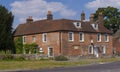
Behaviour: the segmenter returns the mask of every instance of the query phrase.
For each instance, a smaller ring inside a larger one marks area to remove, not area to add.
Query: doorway
[[[48,47],[48,57],[53,57],[54,54],[53,49],[52,47]]]
[[[95,57],[99,58],[97,57],[99,57],[98,48],[99,47],[94,47],[94,53]]]

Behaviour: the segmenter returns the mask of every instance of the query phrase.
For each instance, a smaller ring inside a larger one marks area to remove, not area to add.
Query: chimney
[[[90,24],[93,24],[94,22],[94,14],[91,14],[90,17]]]
[[[103,25],[103,19],[104,21],[102,12],[100,12],[98,16],[99,23],[101,24],[102,23]]]
[[[85,20],[85,15],[84,11],[82,11],[81,16],[81,21]]]
[[[30,16],[26,19],[26,23],[30,23],[33,22],[32,16]]]
[[[52,20],[53,18],[52,12],[50,11],[48,11],[47,18],[47,20]]]

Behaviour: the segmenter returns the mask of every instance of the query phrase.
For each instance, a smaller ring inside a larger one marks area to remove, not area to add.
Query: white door
[[[98,47],[94,47],[94,54],[98,59],[99,56],[98,51]]]
[[[54,54],[53,49],[52,47],[48,47],[48,55],[49,57],[53,57]]]

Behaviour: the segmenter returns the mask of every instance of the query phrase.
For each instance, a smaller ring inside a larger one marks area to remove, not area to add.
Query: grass
[[[31,60],[25,61],[0,61],[0,70],[16,70],[20,69],[24,70],[29,69],[33,69],[31,70],[37,69],[52,68],[59,67],[63,67],[78,66],[85,65],[93,63],[106,62],[120,61],[120,58],[106,58],[102,59],[82,59],[78,61],[59,61],[45,60],[46,61],[42,60],[44,61],[36,60],[32,61],[34,60],[29,61]]]

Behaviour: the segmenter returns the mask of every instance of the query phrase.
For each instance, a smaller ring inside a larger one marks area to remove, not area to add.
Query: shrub
[[[117,54],[115,55],[120,56],[120,52],[119,51],[115,53]]]
[[[13,60],[22,61],[26,59],[22,56],[18,56],[20,57],[17,57]]]
[[[5,55],[3,58],[3,60],[13,60],[15,58],[11,55]]]
[[[67,61],[69,59],[67,57],[60,55],[58,56],[56,56],[55,59],[57,61]]]

